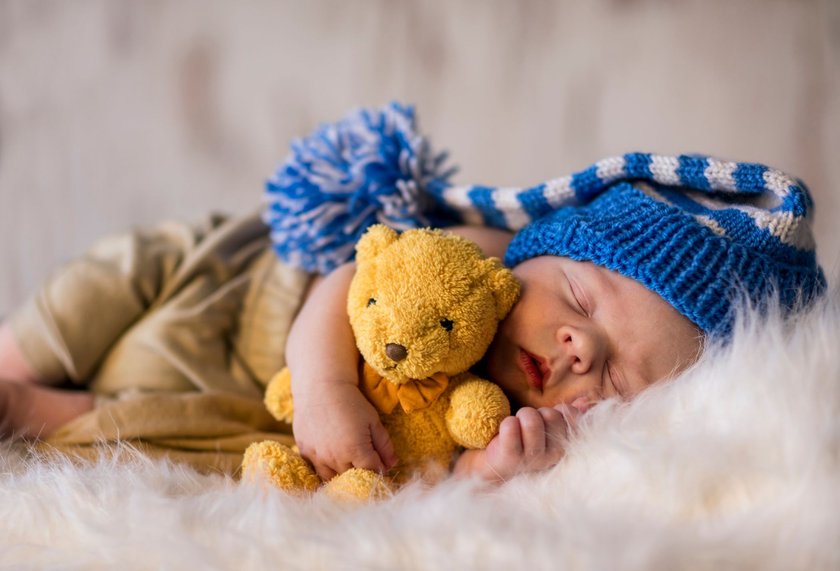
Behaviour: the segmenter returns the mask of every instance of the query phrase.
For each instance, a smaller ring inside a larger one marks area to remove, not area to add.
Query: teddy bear
[[[373,225],[356,244],[356,269],[349,288],[347,307],[350,323],[361,355],[360,390],[376,408],[392,440],[398,461],[387,475],[355,467],[331,479],[324,488],[331,497],[348,500],[386,496],[400,484],[415,476],[433,480],[446,472],[457,448],[484,448],[497,433],[501,421],[511,413],[508,400],[498,386],[469,372],[488,349],[498,325],[519,297],[519,282],[498,259],[485,257],[474,242],[446,231],[431,229],[410,229],[400,234],[385,225]],[[242,474],[244,479],[267,481],[290,492],[317,490],[324,484],[306,460],[294,449],[273,441],[252,444],[245,452]],[[279,421],[292,422],[293,414],[290,372],[285,368],[271,380],[265,394],[266,407]]]

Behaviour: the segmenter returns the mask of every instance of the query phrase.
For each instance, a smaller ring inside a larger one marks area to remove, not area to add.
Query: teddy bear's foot
[[[351,469],[331,479],[324,488],[324,493],[334,500],[345,503],[354,503],[387,498],[392,494],[391,486],[385,477],[374,471],[365,469],[351,468]]]
[[[252,481],[267,481],[288,492],[315,491],[320,487],[322,482],[308,462],[287,446],[274,441],[266,441],[252,444],[245,451],[242,466],[242,479]]]

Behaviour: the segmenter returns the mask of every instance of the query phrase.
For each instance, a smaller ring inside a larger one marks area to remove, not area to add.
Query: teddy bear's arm
[[[268,385],[264,397],[264,403],[268,411],[278,420],[291,424],[293,420],[293,402],[291,388],[291,375],[288,368],[285,368],[273,376]]]
[[[462,446],[473,449],[486,447],[496,434],[503,419],[510,415],[509,401],[498,386],[469,373],[465,373],[452,380],[457,382],[450,395],[450,402],[446,415],[447,428],[455,441]]]

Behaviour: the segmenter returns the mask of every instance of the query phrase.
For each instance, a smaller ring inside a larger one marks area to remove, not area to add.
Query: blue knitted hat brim
[[[777,290],[782,306],[791,307],[817,293],[811,290],[803,291],[802,284],[809,284],[812,270],[796,265],[780,269],[778,258],[770,258],[716,233],[680,208],[650,198],[630,183],[622,181],[584,206],[562,208],[534,222],[518,233],[509,246],[505,260],[506,265],[514,266],[526,260],[543,255],[563,256],[579,261],[588,261],[634,279],[663,298],[706,333],[728,336],[733,324],[736,296],[745,295],[752,304],[761,304],[772,290]]]

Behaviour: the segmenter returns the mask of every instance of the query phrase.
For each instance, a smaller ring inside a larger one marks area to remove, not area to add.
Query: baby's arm
[[[286,347],[287,363],[292,375],[292,390],[295,409],[293,427],[295,438],[302,455],[312,463],[320,477],[326,480],[352,467],[384,471],[391,467],[396,460],[390,439],[375,410],[358,388],[359,355],[346,310],[348,288],[355,269],[354,264],[346,264],[336,270],[314,287],[293,324]]]
[[[501,424],[499,433],[484,450],[468,450],[462,454],[455,466],[455,475],[460,476],[476,476],[486,481],[499,482],[507,480],[519,473],[540,471],[551,467],[558,463],[563,456],[569,425],[563,413],[553,408],[538,408],[522,407],[515,416],[507,417]]]

